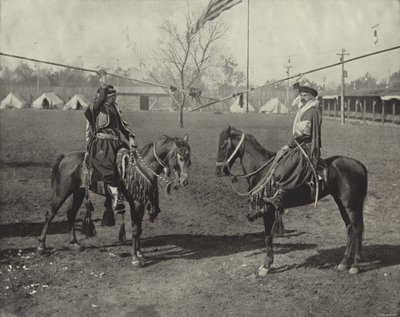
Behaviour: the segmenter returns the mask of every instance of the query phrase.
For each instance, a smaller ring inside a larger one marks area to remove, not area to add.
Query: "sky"
[[[241,70],[246,71],[247,51],[247,6],[250,2],[249,55],[250,84],[257,86],[267,81],[285,78],[288,58],[291,62],[291,75],[338,62],[341,49],[345,48],[349,58],[400,45],[400,0],[244,0],[218,17],[230,28],[219,44],[221,54],[232,57],[239,65]],[[149,59],[157,48],[160,35],[159,27],[164,19],[169,19],[178,24],[184,23],[184,14],[189,10],[199,16],[210,0],[4,0],[0,0],[0,52],[61,63],[76,64],[83,61],[84,67],[93,68],[100,66],[119,66],[126,68],[138,65],[136,51]],[[400,70],[400,49],[345,64],[349,81],[369,73],[379,80],[384,80],[392,73]],[[335,84],[340,83],[341,67],[337,67],[307,75],[310,80]],[[1,65],[14,67],[20,62],[7,57],[0,57]],[[378,43],[373,43],[373,26],[377,25]]]

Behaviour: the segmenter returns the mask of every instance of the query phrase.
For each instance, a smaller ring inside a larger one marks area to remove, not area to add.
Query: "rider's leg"
[[[125,206],[121,197],[120,196],[117,186],[114,186],[108,185],[108,188],[110,192],[112,199],[112,208],[114,212],[122,214],[123,213],[125,213]]]

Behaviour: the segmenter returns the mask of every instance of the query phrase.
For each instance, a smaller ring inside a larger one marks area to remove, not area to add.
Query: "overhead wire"
[[[397,46],[377,51],[352,58],[332,64],[325,66],[320,67],[307,71],[300,73],[287,77],[253,88],[247,89],[242,91],[209,103],[200,107],[195,108],[190,111],[193,112],[212,105],[247,93],[247,94],[253,91],[270,86],[274,85],[281,82],[295,78],[298,78],[310,73],[337,66],[343,64],[347,63],[363,58],[382,53],[386,52],[400,48],[400,45]]]
[[[172,92],[177,91],[188,95],[195,98],[203,98],[215,101],[216,99],[204,96],[201,95],[201,91],[195,88],[191,88],[188,90],[181,89],[175,86],[159,83],[150,82],[116,74],[106,72],[105,70],[102,70],[106,75],[118,78],[132,81],[148,85],[164,88],[171,90]],[[1,52],[0,51],[0,56],[8,57],[40,63],[56,66],[77,70],[94,73],[100,75],[100,71],[98,70],[81,67],[64,64],[60,63],[41,60],[22,56]]]

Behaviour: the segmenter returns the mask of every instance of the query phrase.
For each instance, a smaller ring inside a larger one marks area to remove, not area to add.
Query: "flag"
[[[373,32],[372,41],[374,45],[375,43],[375,46],[378,42],[378,31],[379,23],[370,28],[374,31]]]
[[[373,37],[372,41],[373,39],[373,44],[375,44],[376,45],[378,41],[378,37],[377,30],[374,30]]]
[[[191,34],[195,34],[204,26],[206,22],[211,21],[218,17],[222,12],[229,9],[235,5],[240,3],[243,0],[211,0],[206,9],[205,9],[195,25],[193,26],[191,30]]]

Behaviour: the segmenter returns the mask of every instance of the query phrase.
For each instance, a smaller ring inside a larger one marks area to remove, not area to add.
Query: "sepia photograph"
[[[63,316],[173,317],[177,316],[364,317],[400,317],[400,0],[0,0],[0,317]]]

